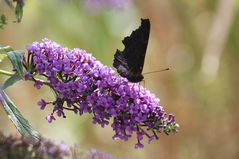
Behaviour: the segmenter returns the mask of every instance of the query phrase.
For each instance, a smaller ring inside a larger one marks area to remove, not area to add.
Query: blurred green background
[[[145,76],[145,87],[160,98],[162,104],[167,112],[173,112],[176,117],[176,121],[180,124],[180,131],[175,135],[160,135],[160,139],[149,144],[145,141],[145,148],[139,150],[133,149],[137,139],[133,136],[129,142],[112,140],[113,132],[110,126],[103,128],[92,124],[90,115],[79,116],[67,112],[67,119],[58,119],[50,125],[44,118],[52,109],[40,110],[36,103],[42,98],[49,99],[53,97],[47,87],[37,91],[31,82],[20,82],[12,87],[7,89],[7,93],[18,106],[23,115],[27,118],[34,128],[45,137],[57,142],[63,141],[69,144],[77,144],[81,149],[86,150],[93,148],[109,153],[114,156],[122,158],[148,159],[210,159],[214,158],[221,159],[229,158],[234,159],[239,158],[239,105],[239,76],[238,72],[239,64],[239,1],[235,0],[142,0],[132,1],[124,7],[106,6],[100,8],[86,5],[84,1],[74,0],[33,0],[25,2],[23,19],[21,23],[14,23],[14,12],[1,0],[0,5],[0,13],[5,13],[8,18],[8,24],[0,32],[0,44],[9,45],[16,49],[25,50],[26,45],[46,37],[66,47],[84,49],[91,53],[99,60],[106,65],[111,66],[116,48],[123,49],[122,39],[129,34],[140,25],[140,18],[151,18],[151,30],[149,43],[145,61],[144,72],[154,71],[170,67],[170,71],[152,74]],[[0,108],[0,130],[6,133],[18,133],[2,108]],[[0,65],[1,69],[12,70],[9,61],[5,60]],[[4,81],[6,77],[1,76],[0,81]]]

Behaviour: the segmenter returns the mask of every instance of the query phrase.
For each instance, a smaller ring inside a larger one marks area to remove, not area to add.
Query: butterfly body
[[[149,19],[141,19],[141,25],[139,28],[132,32],[130,36],[125,37],[123,41],[122,41],[125,47],[123,51],[121,51],[117,49],[114,58],[113,66],[117,69],[117,71],[120,75],[120,76],[124,77],[128,79],[128,81],[135,83],[142,81],[144,77],[143,78],[142,72],[144,64],[145,56],[147,48],[150,31],[150,23]]]

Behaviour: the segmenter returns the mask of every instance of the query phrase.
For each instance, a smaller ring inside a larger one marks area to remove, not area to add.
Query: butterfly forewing
[[[150,31],[150,23],[149,19],[141,19],[141,25],[139,28],[132,32],[130,36],[125,37],[123,41],[122,41],[125,47],[123,51],[117,50],[115,54],[113,66],[117,69],[117,71],[122,77],[126,77],[129,81],[134,82],[138,82],[142,81],[143,77],[142,72],[144,64],[144,61],[148,43]]]

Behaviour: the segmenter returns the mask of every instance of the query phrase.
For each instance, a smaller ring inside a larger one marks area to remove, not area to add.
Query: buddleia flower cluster
[[[69,157],[70,154],[66,144],[62,143],[57,145],[51,141],[41,138],[40,142],[39,143],[34,145],[30,144],[29,145],[29,141],[22,137],[21,138],[16,136],[12,135],[7,136],[0,132],[0,158],[3,159],[28,159],[32,158],[37,159],[41,159],[45,158],[52,159],[62,159],[66,157]]]
[[[57,159],[64,159],[68,158],[75,159],[116,159],[118,158],[112,156],[108,153],[99,151],[95,149],[90,149],[92,150],[87,151],[80,149],[77,145],[69,146],[63,143],[57,144],[49,140],[42,137],[41,138],[41,139],[38,143],[33,145],[28,142],[30,141],[23,137],[19,137],[15,135],[4,135],[0,130],[0,158],[3,159]]]
[[[53,106],[52,112],[46,116],[46,120],[50,123],[56,119],[56,116],[66,118],[65,111],[71,111],[78,115],[82,115],[86,113],[92,114],[92,122],[95,124],[99,124],[103,127],[110,124],[115,133],[113,139],[119,139],[127,141],[135,132],[137,136],[137,143],[135,144],[135,148],[141,148],[144,146],[141,141],[145,135],[150,143],[153,139],[158,139],[158,133],[163,132],[166,134],[177,131],[178,125],[175,121],[173,114],[167,115],[160,103],[158,98],[143,87],[138,84],[132,83],[116,74],[112,68],[104,65],[91,55],[84,50],[77,48],[71,50],[67,48],[62,47],[57,43],[45,38],[40,42],[34,42],[27,46],[28,53],[28,57],[24,60],[23,64],[27,71],[24,76],[26,80],[31,80],[35,81],[35,87],[40,89],[43,84],[48,86],[54,91],[55,95],[54,101],[46,101],[42,98],[38,103],[39,107],[43,110],[47,107]],[[44,80],[37,80],[37,76],[44,77]]]
[[[103,8],[106,7],[116,9],[124,9],[128,7],[129,5],[130,7],[131,1],[132,0],[87,0],[85,1],[86,5],[87,6],[92,9],[98,9],[98,10]]]

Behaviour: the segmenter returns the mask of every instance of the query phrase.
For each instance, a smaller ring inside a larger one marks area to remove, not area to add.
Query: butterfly
[[[117,49],[114,58],[113,66],[117,69],[117,71],[121,77],[124,77],[128,79],[128,81],[135,83],[142,81],[144,77],[142,74],[142,72],[144,64],[145,56],[147,48],[149,38],[150,30],[150,23],[149,19],[141,19],[141,24],[138,29],[134,30],[131,34],[130,36],[125,37],[122,41],[125,47],[123,51],[121,51]]]

